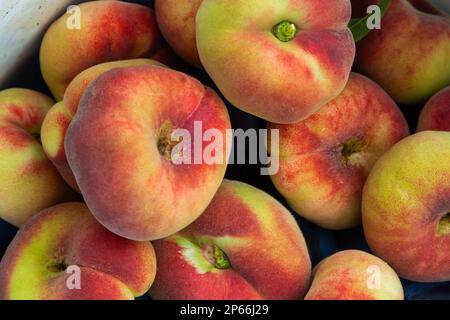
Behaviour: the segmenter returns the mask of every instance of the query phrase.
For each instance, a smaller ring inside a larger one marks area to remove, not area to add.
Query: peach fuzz
[[[430,1],[424,0],[397,0],[392,2],[382,22],[380,30],[372,30],[368,36],[358,43],[355,62],[356,70],[368,76],[382,86],[398,103],[406,105],[422,104],[437,92],[450,84],[450,16],[432,5]],[[377,4],[378,0],[353,0],[355,7],[355,15],[361,16],[369,4]]]
[[[323,105],[337,96],[344,88],[349,76],[355,55],[355,46],[352,34],[347,27],[351,14],[350,0],[282,0],[278,1],[264,0],[253,2],[245,0],[209,0],[202,3],[196,18],[196,33],[198,49],[201,61],[205,69],[228,100],[237,107],[256,116],[275,123],[295,123],[308,117]]]
[[[199,8],[203,0],[185,0],[181,1],[177,0],[155,0],[155,13],[159,28],[162,34],[168,43],[177,54],[192,65],[198,68],[202,67],[200,59],[197,50],[195,30],[196,26],[195,19]]]
[[[120,60],[140,58],[154,58],[168,64],[174,59],[171,55],[158,30],[153,10],[145,6],[125,2],[104,0],[106,1],[93,1],[80,4],[80,29],[70,29],[67,25],[75,18],[68,15],[64,15],[54,22],[47,31],[42,42],[40,54],[41,71],[46,82],[56,99],[61,100],[68,85],[78,74],[84,70],[101,63]]]
[[[21,228],[8,248],[0,264],[0,299],[5,300],[88,300],[132,299],[146,293],[154,280],[156,269],[156,260],[153,246],[148,242],[137,242],[121,238],[108,231],[94,219],[86,206],[81,203],[65,203],[45,210],[31,219]],[[71,272],[66,272],[70,266],[78,266],[80,270],[80,289],[69,289],[67,285],[70,281]]]
[[[289,211],[268,194],[256,188],[241,182],[224,180],[212,202],[198,220],[182,231],[165,239],[155,241],[154,245],[158,260],[158,270],[155,282],[149,292],[154,299],[211,299],[215,300],[242,299],[302,299],[308,287],[311,269],[309,254],[301,231]]]
[[[357,250],[345,250],[337,253],[325,259],[316,266],[313,271],[313,278],[311,287],[305,298],[307,300],[404,300],[404,295],[403,288],[399,278],[393,269],[383,261],[377,257],[368,253]]]
[[[194,221],[204,211],[219,187],[225,173],[229,152],[226,141],[218,142],[222,158],[219,163],[209,164],[205,162],[188,164],[176,164],[172,153],[176,143],[171,137],[176,129],[184,129],[194,137],[200,133],[194,131],[196,121],[202,123],[201,135],[210,129],[220,132],[224,138],[231,125],[226,107],[216,93],[188,75],[161,66],[141,66],[111,70],[97,78],[85,91],[66,135],[65,148],[68,161],[87,204],[98,220],[110,230],[124,237],[136,240],[152,240],[166,237],[182,229]],[[207,149],[210,143],[203,140],[199,147],[192,143],[191,149],[186,151],[193,156],[198,148]]]
[[[324,106],[316,113],[307,119],[296,124],[290,125],[269,124],[268,129],[280,129],[279,172],[271,177],[277,189],[287,200],[289,204],[297,213],[316,224],[327,229],[345,229],[357,226],[361,223],[361,200],[364,183],[374,164],[380,156],[396,143],[409,134],[408,124],[401,112],[394,102],[376,83],[361,75],[352,73],[345,89],[337,98]]]
[[[450,131],[450,86],[439,92],[430,99],[425,106],[422,111],[420,115],[418,124],[417,131],[425,131],[429,130],[436,131]]]
[[[67,161],[64,145],[65,136],[71,121],[77,110],[81,97],[88,85],[101,75],[113,69],[144,65],[162,65],[155,60],[145,59],[135,59],[103,63],[90,68],[80,73],[68,86],[63,100],[50,109],[42,124],[41,135],[43,148],[46,154],[56,167],[67,183],[75,190],[80,192],[74,176]]]
[[[374,167],[364,187],[362,207],[364,232],[368,243],[374,253],[392,266],[400,276],[409,280],[420,282],[450,281],[450,200],[450,160],[450,132],[425,131],[402,140],[380,158]]]
[[[23,224],[29,217],[50,206],[69,200],[73,200],[75,196],[70,190],[51,163],[46,157],[40,143],[39,135],[43,119],[54,102],[48,97],[40,93],[28,89],[14,88],[0,91],[0,218],[16,226]]]

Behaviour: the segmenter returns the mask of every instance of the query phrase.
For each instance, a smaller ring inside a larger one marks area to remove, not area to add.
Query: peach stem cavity
[[[286,20],[284,20],[279,23],[272,28],[272,33],[276,38],[282,42],[288,42],[294,39],[298,31],[298,29],[296,25],[290,21]]]
[[[450,235],[450,212],[447,212],[439,221],[437,227],[437,233],[439,236],[443,236]]]
[[[216,245],[211,245],[206,248],[205,255],[207,259],[214,267],[214,268],[222,270],[231,268],[231,263],[228,257],[225,252]]]
[[[341,157],[342,160],[346,165],[353,164],[353,163],[352,159],[354,155],[359,153],[363,151],[365,146],[365,145],[362,139],[356,138],[352,138],[346,142],[341,145],[340,144],[339,150]]]

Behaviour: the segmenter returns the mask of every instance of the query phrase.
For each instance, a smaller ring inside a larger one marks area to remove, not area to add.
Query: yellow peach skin
[[[202,299],[222,300],[233,299],[302,299],[308,287],[311,270],[311,264],[307,248],[301,231],[289,211],[273,198],[261,190],[240,182],[225,180],[207,209],[198,220],[182,231],[165,239],[154,242],[155,250],[158,257],[158,271],[155,282],[150,291],[151,296],[156,299],[173,299],[177,300]]]
[[[383,261],[377,257],[365,252],[357,250],[345,250],[337,253],[325,259],[316,266],[313,271],[313,278],[311,286],[305,298],[307,300],[404,300],[404,295],[402,285],[399,278],[393,269]]]
[[[397,144],[378,160],[364,186],[362,206],[364,231],[367,241],[374,253],[392,266],[401,277],[414,281],[427,282],[450,281],[450,160],[450,132],[425,131],[406,138]]]
[[[228,100],[237,107],[256,116],[275,123],[295,123],[306,118],[339,94],[344,88],[349,76],[355,55],[355,45],[351,32],[347,27],[351,14],[350,0],[260,0],[256,1],[240,0],[209,0],[202,2],[196,18],[196,36],[199,55],[205,69]]]
[[[67,183],[75,190],[79,192],[79,189],[67,160],[64,147],[64,142],[67,130],[73,117],[76,112],[83,93],[90,83],[94,81],[100,75],[114,69],[134,66],[147,65],[163,65],[154,60],[146,59],[134,59],[132,60],[127,60],[103,63],[90,68],[80,73],[69,85],[64,96],[64,100],[58,103],[53,107],[49,111],[43,122],[41,132],[42,145],[46,154],[56,167]]]
[[[155,253],[151,244],[147,242],[137,242],[121,238],[111,233],[97,222],[83,203],[64,203],[43,211],[31,219],[21,228],[8,248],[0,264],[0,300],[127,300],[145,294],[154,280],[156,269]],[[79,282],[75,281],[70,278],[79,276]],[[80,269],[75,272],[74,266]]]
[[[280,129],[279,172],[271,177],[278,191],[285,197],[292,208],[303,217],[322,227],[329,229],[345,229],[357,226],[361,223],[361,204],[362,190],[366,179],[377,159],[392,146],[409,134],[408,125],[400,110],[393,101],[376,83],[361,75],[352,73],[345,89],[337,98],[324,106],[316,113],[307,119],[296,124],[290,125],[269,124],[268,129]]]
[[[70,190],[51,163],[46,157],[42,148],[39,137],[42,121],[54,102],[48,97],[40,93],[28,89],[12,88],[0,92],[0,218],[16,226],[20,226],[31,216],[48,207],[75,198]]]
[[[52,24],[44,36],[40,51],[41,71],[46,82],[56,99],[61,100],[68,85],[80,72],[101,63],[127,59],[144,58],[154,58],[170,64],[173,59],[157,28],[153,10],[145,6],[118,1],[105,0],[88,2],[80,4],[80,28],[68,28],[68,20],[77,18],[66,14],[61,17]]]

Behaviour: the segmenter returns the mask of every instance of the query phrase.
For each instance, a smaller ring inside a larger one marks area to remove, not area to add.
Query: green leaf
[[[369,34],[371,30],[367,27],[367,23],[368,19],[372,16],[369,14],[363,18],[359,18],[351,19],[351,20],[348,26],[350,29],[353,35],[355,42],[359,42],[361,40]],[[378,4],[380,8],[381,14],[381,18],[383,18],[389,7],[391,3],[391,0],[380,0]]]

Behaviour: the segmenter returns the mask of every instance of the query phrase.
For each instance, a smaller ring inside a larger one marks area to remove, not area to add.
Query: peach
[[[155,13],[158,25],[162,34],[168,43],[177,54],[192,65],[201,68],[201,62],[197,50],[195,29],[196,25],[195,19],[202,0],[185,0],[181,1],[177,0],[155,0]]]
[[[211,144],[201,138],[208,132],[215,131],[225,138],[230,122],[226,107],[217,95],[198,81],[185,74],[159,66],[140,66],[112,70],[97,78],[86,90],[66,134],[65,147],[68,162],[88,206],[99,221],[110,230],[124,237],[136,240],[152,240],[166,237],[184,228],[195,220],[204,211],[219,187],[225,173],[229,153],[228,142],[216,140],[217,161],[213,163],[196,159],[199,152],[205,155]],[[194,143],[185,150],[178,150],[180,139],[174,139],[174,135],[184,130],[196,140],[200,138],[200,143]],[[189,155],[189,162],[177,162],[179,154]]]
[[[324,106],[316,113],[307,119],[296,124],[288,125],[269,124],[268,129],[280,129],[279,164],[279,172],[271,177],[278,191],[285,197],[292,208],[303,217],[322,227],[329,229],[344,229],[354,227],[361,223],[361,204],[362,190],[366,179],[377,159],[392,146],[409,134],[407,122],[399,109],[394,102],[376,83],[361,75],[352,73],[345,89],[338,97]]]
[[[342,92],[348,79],[354,59],[355,46],[352,34],[347,27],[351,14],[351,6],[349,0],[306,0],[300,1],[282,0],[278,1],[264,0],[253,2],[246,0],[210,0],[202,2],[196,18],[196,34],[199,56],[204,67],[226,98],[235,106],[256,116],[275,123],[296,123],[306,118]]]
[[[311,269],[311,265],[307,248],[301,231],[289,211],[273,198],[261,190],[240,182],[225,180],[209,206],[199,219],[185,229],[167,238],[153,242],[158,260],[158,270],[154,284],[150,291],[152,297],[158,299],[174,299],[179,300],[194,299],[299,299],[303,297],[308,287]]]
[[[345,250],[337,253],[325,259],[316,266],[313,271],[313,278],[311,287],[305,298],[307,300],[404,300],[403,288],[399,278],[393,269],[383,261],[377,257],[365,252],[357,250]]]
[[[68,200],[72,200],[74,196],[59,175],[57,171],[46,157],[40,143],[39,135],[43,119],[54,102],[48,97],[40,93],[26,89],[14,88],[0,91],[0,217],[15,226],[20,226],[31,216],[48,207]]]
[[[356,59],[355,63],[358,71],[366,75],[378,83],[399,103],[407,105],[419,104],[424,102],[441,89],[450,85],[450,16],[436,8],[428,0],[398,0],[392,2],[386,14],[381,23],[381,29],[373,31],[357,45]],[[358,7],[354,9],[357,15],[363,14],[359,8],[377,3],[377,0],[352,0]]]
[[[87,1],[79,5],[80,13],[79,30],[76,25],[72,26],[70,22],[76,22],[76,16],[64,15],[54,22],[45,34],[40,51],[40,60],[43,77],[56,99],[61,100],[68,85],[78,74],[84,70],[101,63],[120,60],[139,58],[155,58],[167,63],[173,60],[157,28],[153,10],[145,6],[118,1]]]
[[[110,62],[97,65],[82,72],[70,83],[66,90],[63,100],[50,109],[42,124],[41,135],[43,148],[46,154],[56,167],[67,183],[75,190],[80,191],[67,161],[64,145],[65,136],[71,121],[77,110],[81,97],[88,85],[92,82],[99,76],[113,69],[133,66],[148,65],[162,65],[156,61],[148,59],[135,59],[129,60]]]
[[[362,206],[364,231],[367,241],[374,253],[392,266],[400,276],[409,280],[421,282],[450,281],[450,194],[450,132],[430,131],[425,131],[407,138],[398,143],[379,159],[368,178],[364,188]]]
[[[81,203],[66,203],[44,210],[31,219],[21,228],[8,248],[0,264],[0,300],[87,300],[132,299],[147,292],[155,277],[156,265],[154,249],[149,242],[137,242],[121,238],[108,231],[94,219],[85,205]],[[76,282],[70,278],[79,276],[79,285],[75,288]],[[78,273],[71,270],[74,266],[79,268]]]
[[[425,131],[429,130],[436,131],[450,131],[450,86],[439,92],[429,100],[423,109],[420,115],[418,124],[417,131]]]

